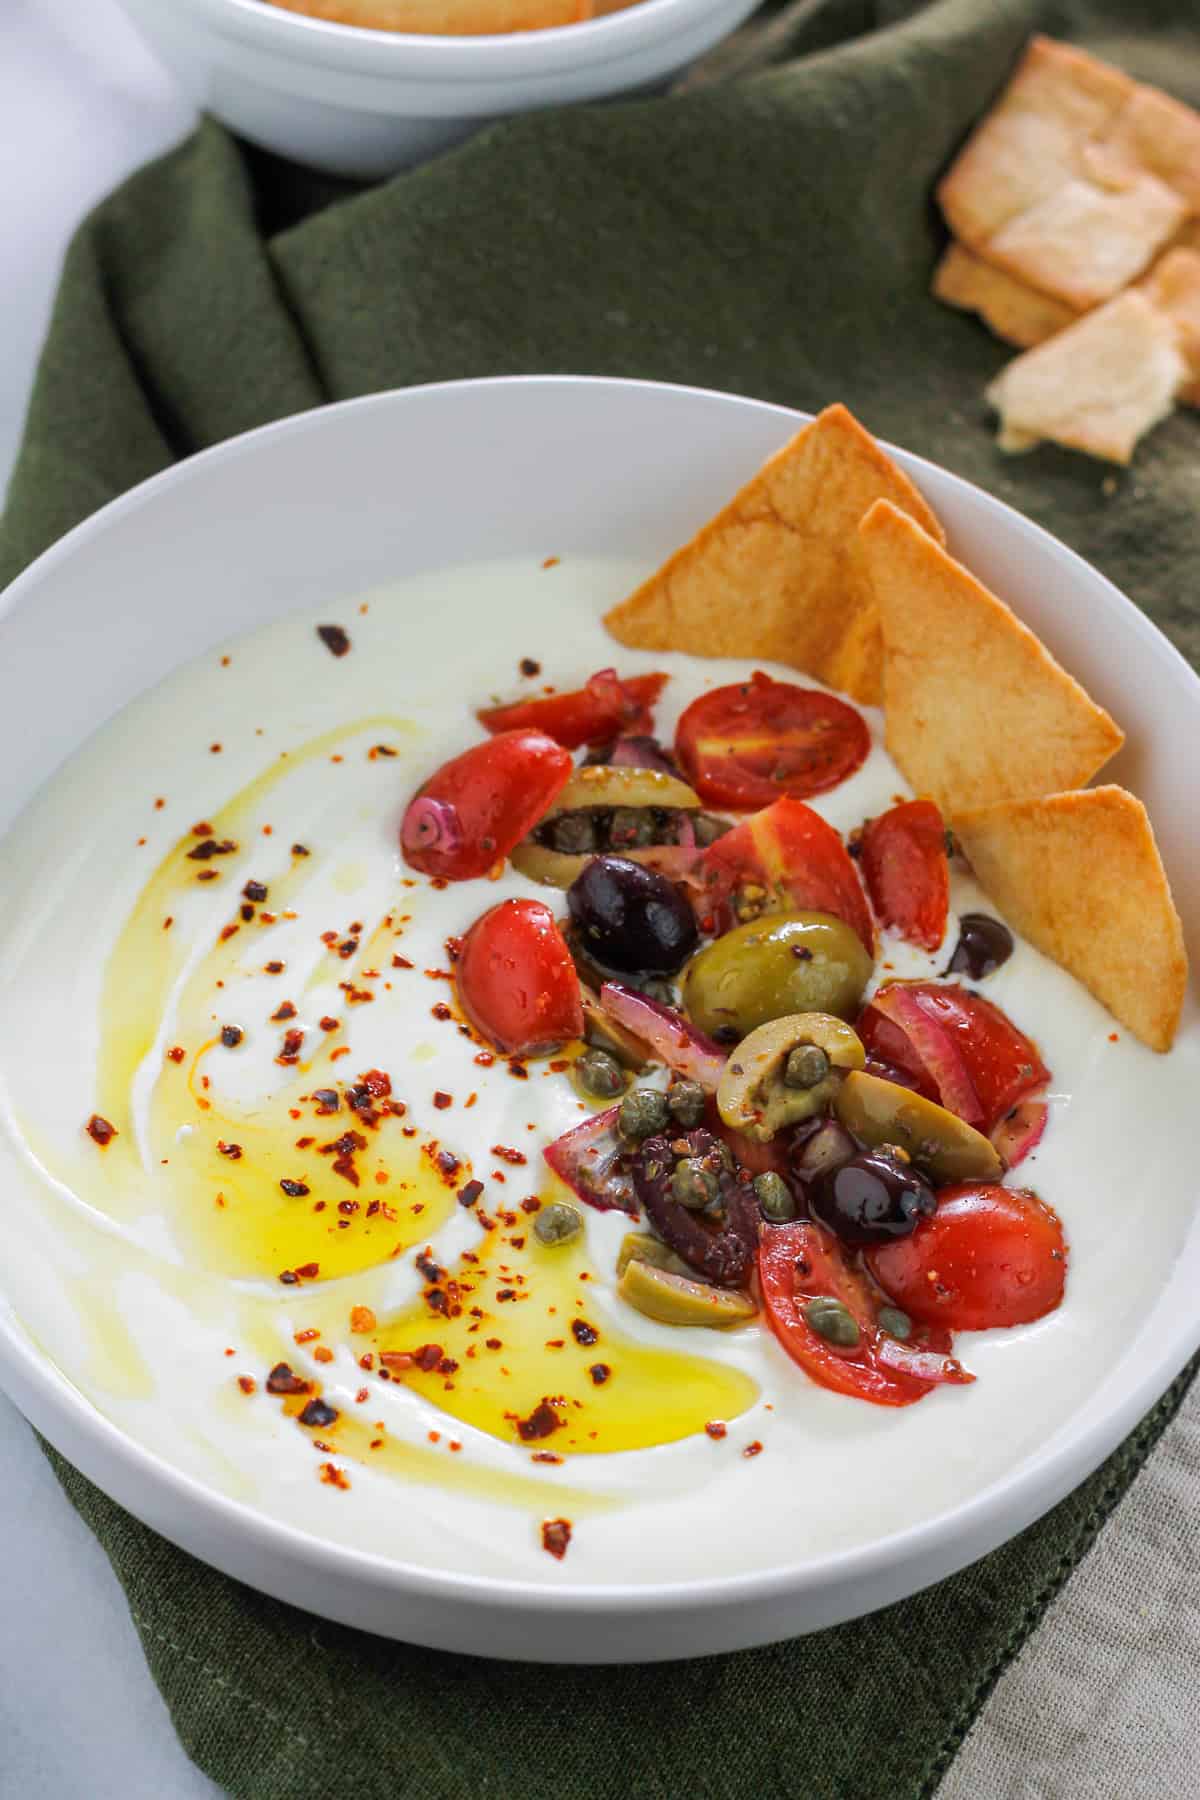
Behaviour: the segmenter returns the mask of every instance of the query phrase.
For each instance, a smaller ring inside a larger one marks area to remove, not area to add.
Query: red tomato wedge
[[[542,731],[566,749],[605,744],[619,735],[645,734],[652,730],[652,709],[669,677],[662,672],[621,680],[612,668],[594,674],[582,690],[525,699],[479,712],[476,716],[489,732],[497,733],[522,727]]]
[[[514,730],[482,742],[441,766],[407,805],[399,840],[406,862],[419,872],[450,881],[482,876],[509,853],[547,811],[573,770],[570,754],[545,733],[533,730]]]
[[[836,1239],[811,1222],[765,1228],[759,1247],[759,1275],[768,1321],[785,1351],[821,1386],[880,1405],[903,1406],[919,1401],[937,1382],[964,1383],[975,1379],[948,1353],[951,1341],[945,1332],[920,1332],[904,1344],[879,1331],[877,1299],[868,1280],[851,1262]],[[846,1306],[859,1326],[860,1340],[852,1349],[837,1348],[812,1329],[803,1314],[807,1301],[820,1297],[834,1297]]]
[[[579,980],[569,950],[548,907],[530,899],[509,899],[490,909],[474,923],[463,939],[455,970],[459,999],[466,1017],[481,1035],[505,1054],[534,1055],[582,1035],[584,1024]]]
[[[870,900],[880,924],[896,929],[905,940],[930,951],[938,949],[945,934],[949,905],[949,876],[944,824],[939,809],[928,799],[903,802],[866,823],[862,833],[860,866]]]
[[[940,1190],[936,1212],[920,1223],[910,1237],[867,1251],[866,1262],[885,1292],[915,1320],[950,1329],[975,1330],[1029,1323],[1053,1311],[1062,1300],[1067,1268],[1067,1250],[1061,1224],[1054,1211],[1031,1192],[985,1183],[966,1183]]]
[[[1048,1083],[1050,1074],[1033,1042],[991,1001],[954,983],[916,982],[884,985],[865,1009],[856,1027],[870,1057],[890,1063],[914,1079],[920,1092],[958,1113],[988,1135],[1020,1102]],[[901,1024],[888,1013],[912,1013],[917,1025]],[[892,995],[902,1003],[898,1008],[890,1005]],[[970,1092],[960,1089],[964,1075]],[[923,1040],[917,1026],[928,1028]]]
[[[738,911],[730,905],[735,895],[757,888],[766,892],[769,907],[827,912],[849,924],[873,955],[875,936],[870,911],[855,867],[837,831],[801,801],[783,797],[733,828],[706,849],[696,869],[704,892],[698,908],[712,912],[714,923],[721,931],[740,921]]]
[[[800,800],[836,787],[862,765],[870,750],[870,733],[864,720],[852,706],[826,693],[776,681],[757,671],[749,681],[716,689],[694,701],[679,718],[675,741],[676,758],[685,776],[707,804],[738,809],[763,808],[782,795]]]

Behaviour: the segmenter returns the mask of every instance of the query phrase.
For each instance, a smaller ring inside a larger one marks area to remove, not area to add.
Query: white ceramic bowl
[[[652,91],[705,53],[745,19],[759,0],[649,0],[590,21],[543,31],[484,37],[449,38],[369,31],[323,22],[254,0],[121,0],[126,9],[196,103],[251,141],[334,175],[372,178],[392,173],[463,139],[492,121],[516,113]]]
[[[188,659],[270,619],[451,561],[539,555],[551,544],[567,558],[623,553],[654,565],[797,428],[793,412],[702,391],[629,382],[520,378],[420,388],[366,398],[286,420],[193,458],[115,502],[67,536],[8,590],[0,604],[0,834],[49,775],[109,716]],[[901,1532],[886,1529],[860,1548],[804,1558],[804,1544],[780,1543],[778,1562],[753,1574],[645,1585],[572,1582],[567,1564],[552,1586],[432,1570],[315,1537],[201,1484],[128,1437],[90,1405],[25,1333],[5,1295],[5,1261],[0,1258],[0,1380],[33,1423],[79,1468],[139,1518],[203,1559],[258,1588],[335,1619],[438,1647],[524,1658],[602,1661],[665,1658],[744,1647],[832,1624],[898,1599],[970,1562],[1024,1527],[1093,1470],[1159,1396],[1200,1341],[1200,1220],[1193,1218],[1181,1253],[1138,1331],[1067,1421],[966,1501]],[[1130,745],[1113,770],[1149,802],[1196,955],[1200,865],[1187,777],[1200,736],[1200,683],[1156,630],[1102,577],[1033,524],[950,474],[895,451],[938,511],[956,549],[985,581],[1019,601],[1029,623],[1127,727]],[[1191,1001],[1184,1028],[1192,1040],[1200,1029]]]

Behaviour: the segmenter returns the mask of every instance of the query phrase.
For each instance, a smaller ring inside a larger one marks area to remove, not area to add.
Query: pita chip
[[[916,792],[930,796],[952,817],[962,809],[1045,794],[1085,784],[1122,744],[1123,733],[1010,610],[912,520],[886,501],[878,501],[863,521],[858,533],[881,618],[884,646],[885,741],[888,750]]]
[[[1043,37],[1034,37],[998,102],[980,123],[938,188],[938,198],[954,237],[983,260],[1078,311],[1101,304],[1137,278],[1200,207],[1200,115],[1080,50]]]
[[[943,530],[919,492],[843,405],[827,408],[763,466],[747,485],[652,577],[604,617],[617,640],[633,647],[775,660],[808,673],[864,703],[878,703],[881,693],[882,646],[872,590],[863,567],[855,528],[873,503],[883,497],[940,543]]]
[[[1035,346],[1072,323],[1080,316],[1077,310],[1030,287],[1027,283],[989,264],[959,244],[951,242],[935,270],[931,292],[948,305],[976,313],[998,337],[1023,349]]]
[[[956,816],[955,832],[981,884],[1012,926],[1077,978],[1137,1037],[1156,1051],[1166,1052],[1173,1042],[1187,986],[1188,966],[1181,925],[1144,805],[1120,786],[1105,787],[989,806]]]
[[[1170,322],[1176,343],[1187,369],[1187,378],[1176,398],[1191,406],[1200,405],[1200,256],[1195,248],[1181,245],[1165,253],[1139,285],[1139,290],[1156,310]]]
[[[987,390],[987,398],[1001,416],[1000,447],[1009,450],[1027,449],[1043,438],[1123,466],[1129,464],[1138,439],[1172,411],[1176,394],[1188,386],[1188,369],[1173,322],[1140,291],[1130,289],[1008,364]]]

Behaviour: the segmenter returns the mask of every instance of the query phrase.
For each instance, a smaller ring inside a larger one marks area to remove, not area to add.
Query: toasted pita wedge
[[[1139,276],[1200,205],[1200,115],[1075,48],[1035,36],[1000,100],[977,128],[939,187],[938,198],[955,237],[986,261],[1077,310],[1101,304]]]
[[[858,531],[880,613],[884,644],[885,739],[888,750],[915,790],[932,798],[949,813],[998,801],[1035,796],[1085,784],[1119,747],[1124,736],[1114,722],[1053,659],[1030,629],[936,542],[886,500],[871,508]]]
[[[1187,986],[1188,966],[1181,925],[1144,805],[1117,785],[1104,787],[991,806],[956,815],[954,830],[979,880],[1012,927],[1074,975],[1132,1032],[1156,1051],[1166,1052],[1173,1042]]]
[[[1139,291],[1131,290],[1116,297],[1055,336],[1009,363],[987,390],[987,398],[1001,415],[1000,447],[1020,451],[1045,438],[1114,463],[1128,465],[1139,438],[1172,412],[1175,395],[1188,384],[1188,366],[1178,344],[1175,324]]]
[[[618,641],[638,648],[685,650],[697,655],[772,659],[800,669],[865,703],[877,703],[881,694],[882,649],[873,598],[861,564],[855,529],[872,503],[884,496],[940,542],[945,534],[924,499],[843,405],[827,408],[771,459],[735,497],[641,587],[606,614],[605,623]]]
[[[933,295],[951,306],[977,313],[997,336],[1021,348],[1032,348],[1079,318],[1079,311],[1038,291],[1003,270],[997,269],[959,244],[951,242],[936,268],[932,285]]]

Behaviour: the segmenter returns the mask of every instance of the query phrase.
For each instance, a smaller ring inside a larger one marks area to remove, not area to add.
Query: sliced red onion
[[[968,1123],[976,1124],[983,1118],[983,1110],[962,1057],[950,1033],[922,1008],[917,997],[900,984],[878,991],[868,1004],[905,1034],[938,1090],[941,1104]]]
[[[638,1204],[632,1179],[618,1161],[626,1147],[616,1130],[620,1107],[613,1106],[572,1128],[544,1149],[544,1160],[581,1200],[598,1210],[621,1210],[633,1216],[637,1216]]]
[[[601,989],[600,1000],[602,1010],[644,1042],[667,1067],[695,1081],[709,1093],[715,1092],[727,1060],[725,1052],[709,1037],[695,1029],[680,1011],[650,999],[636,990],[616,982],[605,982]]]
[[[635,860],[663,875],[669,880],[695,888],[699,893],[704,891],[704,883],[701,865],[704,852],[699,846],[678,844],[640,847],[627,853],[631,860]]]
[[[1047,1102],[1036,1099],[1023,1099],[1007,1114],[992,1131],[990,1140],[1008,1169],[1012,1169],[1037,1147],[1045,1131],[1049,1114]]]
[[[451,803],[418,794],[409,805],[404,815],[400,836],[402,848],[408,852],[434,850],[448,854],[460,848],[462,840],[458,811]]]
[[[682,780],[678,768],[662,749],[657,739],[648,735],[619,736],[611,746],[604,760],[611,765],[639,767],[658,771]]]
[[[935,1350],[921,1349],[881,1333],[875,1347],[875,1356],[879,1365],[896,1373],[932,1383],[943,1383],[959,1385],[972,1383],[976,1378],[954,1357]]]

